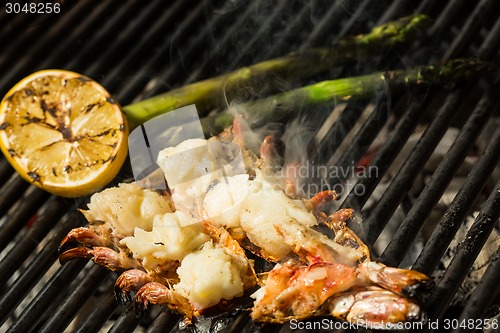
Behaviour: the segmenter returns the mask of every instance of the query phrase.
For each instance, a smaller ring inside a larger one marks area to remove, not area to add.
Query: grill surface
[[[76,71],[98,80],[124,105],[179,86],[290,52],[314,47],[334,45],[343,36],[364,32],[374,25],[412,13],[426,13],[433,19],[433,25],[409,48],[392,50],[389,54],[324,74],[318,77],[347,76],[379,70],[433,63],[456,57],[477,56],[500,64],[499,46],[500,42],[500,2],[493,0],[472,1],[454,0],[446,2],[435,0],[410,1],[328,0],[304,1],[193,1],[88,0],[84,1],[62,1],[60,14],[7,14],[3,8],[1,14],[0,92],[2,96],[20,79],[34,71],[47,68],[61,68]],[[347,168],[358,162],[387,127],[392,130],[371,161],[379,176],[360,179],[357,185],[367,190],[361,196],[352,191],[340,205],[363,211],[367,244],[373,245],[398,208],[407,211],[392,240],[380,255],[381,262],[396,266],[400,264],[468,154],[478,146],[478,136],[500,116],[497,100],[499,93],[498,75],[444,88],[412,89],[400,94],[386,94],[364,102],[349,102],[338,117],[311,154],[320,162]],[[73,320],[76,332],[131,332],[137,330],[152,332],[180,331],[179,316],[155,306],[138,318],[133,310],[116,304],[112,292],[115,274],[79,259],[60,266],[57,261],[57,246],[68,230],[85,223],[75,208],[83,207],[88,198],[66,199],[54,197],[24,182],[1,156],[0,162],[0,246],[2,253],[0,264],[0,304],[1,332],[63,332]],[[500,129],[496,126],[486,147],[480,147],[478,160],[421,251],[413,267],[427,274],[434,273],[454,236],[482,193],[487,195],[476,218],[426,303],[430,318],[485,318],[499,308],[499,251],[494,255],[479,283],[462,309],[450,309],[450,303],[493,229],[497,229],[500,212],[500,181],[496,172],[500,156]],[[450,126],[460,128],[459,135],[415,201],[406,200],[415,180]],[[254,325],[244,312],[200,324],[197,331],[289,332],[290,326]],[[368,210],[367,204],[420,122],[429,125],[379,201]],[[130,175],[124,169],[115,182],[122,181]],[[338,178],[331,181],[338,186],[346,180]],[[341,149],[348,142],[348,149]]]

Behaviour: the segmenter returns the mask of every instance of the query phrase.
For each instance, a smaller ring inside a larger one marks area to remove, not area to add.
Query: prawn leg
[[[138,266],[137,262],[133,259],[130,258],[122,252],[117,252],[110,248],[104,247],[95,247],[91,248],[87,247],[75,247],[60,254],[59,259],[60,263],[62,264],[72,259],[83,258],[92,259],[97,264],[105,267],[111,270],[115,271],[133,268]]]
[[[315,194],[312,198],[304,201],[304,203],[308,211],[312,212],[319,221],[323,221],[327,219],[326,214],[322,211],[322,207],[326,204],[337,199],[338,197],[337,193],[332,190],[325,190]]]
[[[136,269],[132,269],[124,272],[119,276],[114,286],[114,290],[115,298],[123,304],[127,302],[131,302],[132,300],[130,293],[138,290],[147,283],[154,281],[149,274],[143,271]]]
[[[102,238],[89,228],[83,227],[78,227],[80,228],[75,228],[69,231],[62,241],[59,247],[59,253],[62,253],[69,249],[83,245],[89,247],[102,246],[106,246],[106,245]]]
[[[135,303],[136,312],[140,313],[146,309],[151,304],[167,305],[170,309],[184,314],[187,321],[190,321],[193,315],[197,315],[187,299],[177,292],[158,282],[150,282],[143,285],[138,291],[135,297]]]

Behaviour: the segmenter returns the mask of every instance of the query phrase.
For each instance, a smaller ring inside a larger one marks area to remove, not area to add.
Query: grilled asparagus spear
[[[367,75],[324,81],[258,100],[240,104],[238,108],[251,116],[254,125],[283,115],[302,106],[307,106],[338,101],[343,101],[353,98],[360,98],[372,96],[382,89],[395,90],[414,85],[454,83],[490,72],[495,68],[492,64],[476,59],[454,59],[437,66],[425,66],[407,70],[395,71],[377,72]],[[203,127],[213,132],[219,132],[231,124],[235,113],[228,109],[218,114],[207,117],[202,120]]]
[[[283,57],[269,60],[223,75],[191,84],[181,87],[140,102],[124,107],[131,129],[148,120],[166,112],[191,104],[196,104],[199,111],[203,112],[220,106],[225,94],[230,94],[240,87],[255,87],[259,84],[258,89],[262,90],[263,81],[269,87],[276,86],[278,82],[290,81],[309,76],[339,65],[372,57],[392,47],[412,41],[429,23],[429,18],[423,14],[407,17],[375,27],[369,33],[348,37],[342,40],[333,48],[325,48],[313,49],[298,53],[292,53]]]

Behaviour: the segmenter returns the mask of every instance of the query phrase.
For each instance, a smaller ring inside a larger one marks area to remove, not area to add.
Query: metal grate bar
[[[299,8],[295,9],[291,9],[297,11],[287,21],[285,25],[283,22],[276,22],[276,26],[273,31],[275,42],[271,43],[270,48],[265,48],[264,52],[259,52],[251,55],[251,59],[257,62],[279,56],[291,52],[301,51],[305,47],[303,43],[309,38],[311,32],[307,34],[316,24],[316,17],[315,8],[321,6],[321,4],[318,0],[317,2],[301,2],[293,3]],[[323,46],[329,46],[331,40],[330,36],[323,41]],[[354,0],[353,2],[359,2],[359,0]],[[286,7],[287,12],[291,10]]]
[[[405,170],[401,170],[396,177],[396,178],[390,185],[389,189],[385,192],[380,201],[368,218],[365,223],[369,228],[370,232],[368,235],[368,244],[373,244],[402,199],[398,191],[402,188],[393,190],[392,187],[399,186],[400,181],[404,181],[403,185],[407,187],[411,185],[411,178],[406,177]],[[432,206],[423,208],[425,207],[420,206],[418,214],[422,217],[411,223],[416,223],[417,220],[420,225],[424,222],[421,218],[425,218],[430,211]],[[456,170],[450,169],[448,174],[449,182]],[[462,95],[463,91],[460,90],[453,93],[458,97]],[[403,168],[413,169],[407,162]],[[484,118],[482,118],[485,123],[489,117],[489,114]],[[436,197],[442,195],[442,192],[437,192]],[[476,134],[479,133],[480,128],[476,128]],[[414,235],[416,235],[416,229],[412,228]],[[413,172],[413,176],[417,173],[416,168]],[[469,146],[473,143],[467,142]],[[411,153],[415,155],[415,151]],[[410,218],[408,215],[407,220]]]
[[[125,55],[104,78],[101,84],[110,90],[115,90],[116,85],[118,84],[117,79],[125,72],[141,59],[148,59],[150,49],[154,49],[159,45],[155,45],[155,41],[162,35],[175,28],[164,23],[174,21],[175,16],[179,16],[179,10],[184,8],[189,3],[186,1],[178,1],[162,13],[160,17],[155,19],[154,23],[146,32],[145,30],[139,40],[128,50]]]
[[[57,258],[57,250],[59,242],[70,229],[77,226],[77,218],[70,218],[64,220],[57,225],[53,235],[42,249],[22,272],[20,276],[9,287],[6,292],[0,300],[0,320],[2,323],[8,318],[6,318],[16,307],[42,277],[54,262]],[[53,295],[48,295],[47,301],[53,301]],[[43,311],[47,309],[43,306],[39,309]],[[41,292],[38,296],[42,296]],[[19,319],[22,320],[22,315]],[[25,330],[20,331],[25,333]]]
[[[30,303],[21,314],[6,333],[21,332],[31,332],[39,323],[57,298],[57,296],[62,294],[67,289],[68,281],[72,281],[85,265],[86,261],[81,260],[75,261],[66,264],[54,274],[44,287]]]
[[[217,25],[222,23],[222,15],[216,15],[208,22],[206,27],[196,33],[194,39],[188,41],[184,52],[179,50],[179,56],[168,66],[163,68],[160,72],[152,81],[168,82],[174,77],[180,77],[184,76],[181,71],[189,61],[193,60],[193,56],[199,55],[201,51],[206,39],[209,38],[209,32],[216,29]],[[177,29],[177,32],[171,43],[179,43],[178,40],[183,39],[190,30],[197,25],[192,22],[197,19],[199,14],[204,6],[200,5],[185,19]],[[161,84],[155,84],[151,90],[145,91],[142,97],[147,98],[155,95],[165,90],[165,86]]]
[[[292,52],[301,52],[305,51],[315,43],[320,44],[322,48],[331,46],[332,38],[332,31],[340,26],[343,18],[347,17],[347,12],[353,11],[357,4],[361,0],[350,1],[348,5],[341,0],[334,3],[329,3],[327,11],[321,2],[299,3],[300,6],[284,25],[279,20],[271,29],[275,41],[270,43],[270,45],[264,45],[264,51],[257,54],[248,52],[241,54],[241,58],[246,55],[246,59],[251,59],[255,62],[261,61]],[[231,68],[235,67],[240,61],[240,59],[234,59],[230,67]],[[243,61],[247,64],[248,60]],[[291,10],[286,7],[285,10]]]
[[[376,135],[380,130],[384,124],[379,122],[379,123],[374,132],[367,131],[367,132],[360,130],[356,136],[354,140],[357,140],[363,136],[369,140],[363,140],[364,144],[358,143],[360,142],[353,143],[353,147],[364,147],[368,148],[370,142],[372,142]],[[342,167],[350,166],[352,163],[352,161],[358,161],[364,151],[356,153],[354,150],[348,150],[341,159],[336,165],[340,165]],[[364,126],[369,124],[376,119],[378,118],[372,117],[366,121]],[[341,182],[346,179],[338,179],[333,180],[334,185]],[[353,192],[350,197],[353,198]],[[367,197],[363,200],[366,202]]]
[[[356,184],[340,207],[351,207],[358,211],[365,204],[372,192],[373,192],[385,173],[389,168],[392,162],[401,150],[418,123],[419,120],[423,114],[423,101],[417,98],[411,105],[398,122],[396,126],[391,132],[389,137],[380,149],[377,154],[371,165],[376,167],[378,173],[377,177],[371,177],[369,176],[364,178]],[[357,185],[364,189],[364,193],[361,198],[357,193],[356,189]],[[367,245],[372,245],[374,240],[368,233]],[[365,220],[363,224],[372,225]],[[374,215],[370,214],[370,220]]]
[[[466,217],[469,210],[473,205],[492,172],[497,165],[500,159],[500,129],[491,139],[490,143],[481,157],[470,172],[465,182],[462,186],[445,213],[439,224],[432,234],[415,264],[413,268],[427,274],[431,274],[443,254]],[[402,257],[400,253],[387,253],[384,258],[388,262],[401,261]]]
[[[4,285],[7,281],[38,245],[58,221],[61,217],[67,207],[63,204],[62,200],[55,199],[49,201],[42,209],[42,213],[36,219],[29,229],[9,252],[0,262],[0,285]]]
[[[352,167],[353,163],[359,160],[366,151],[384,125],[387,120],[387,113],[382,111],[376,111],[378,112],[373,112],[363,125],[354,138],[351,146],[356,148],[347,150],[341,158],[337,162],[328,164],[335,165],[339,168],[345,168]],[[341,176],[332,180],[330,184],[336,185],[341,184],[346,178]],[[332,141],[330,137],[328,137],[324,140],[328,142]],[[355,204],[354,202],[350,202],[350,204]],[[344,201],[346,205],[348,201]]]
[[[379,18],[385,15],[397,15],[397,14],[401,16],[407,13],[402,9],[405,7],[396,6],[395,8],[391,5],[395,1],[387,0],[382,0],[384,1],[379,1],[375,3],[371,1],[370,6],[364,14],[366,18],[367,22],[369,22],[368,26],[372,27],[376,25],[379,21],[384,24]],[[404,3],[404,1],[396,1],[399,2]]]
[[[390,5],[386,12],[380,18],[377,22],[377,26],[378,25],[385,23],[398,17],[409,15],[410,15],[412,11],[414,8],[413,7],[410,11],[409,6],[411,2],[412,1],[393,1]],[[414,5],[416,4],[411,4]]]
[[[155,15],[161,10],[161,6],[165,3],[158,1],[156,2],[150,2],[148,7],[143,7],[142,11],[136,15],[133,19],[125,28],[118,31],[118,35],[113,40],[99,56],[99,60],[92,63],[89,68],[87,68],[85,72],[92,76],[99,74],[105,71],[109,68],[109,64],[113,63],[118,55],[122,52],[128,52],[127,47],[131,41],[138,37],[138,33],[143,30],[145,25],[152,20],[156,20]]]
[[[465,48],[469,45],[471,40],[473,39],[473,35],[479,30],[484,23],[486,18],[491,12],[496,4],[499,2],[495,0],[482,0],[476,7],[463,26],[459,34],[454,38],[453,42],[447,50],[442,58],[443,61],[457,56],[462,53]]]
[[[398,172],[373,211],[363,223],[370,232],[367,240],[368,244],[373,244],[378,236],[401,201],[401,193],[405,193],[412,184],[416,176],[421,170],[448,128],[451,120],[456,113],[456,108],[460,105],[463,94],[457,93],[449,96],[446,102],[439,111],[436,117],[425,132],[406,160],[404,164]],[[360,205],[364,205],[368,199],[371,191],[359,198]],[[356,200],[356,195],[352,191],[348,197],[349,201]],[[366,186],[365,183],[374,183],[368,179],[361,181],[362,186]],[[374,184],[370,184],[370,189],[374,191]]]
[[[5,9],[1,13],[3,14],[0,20],[0,26],[4,27],[0,31],[0,40],[3,45],[7,45],[7,43],[11,44],[18,40],[22,38],[22,36],[17,36],[16,34],[12,34],[12,31],[16,31],[19,27],[23,27],[27,25],[27,23],[33,18],[28,15],[16,15],[11,21],[8,14]],[[19,38],[14,38],[14,36],[17,37]]]
[[[28,20],[29,25],[26,28],[30,26],[34,26],[41,27],[41,30],[35,29],[31,30],[27,29],[27,32],[22,34],[10,42],[8,48],[4,48],[3,52],[0,55],[0,70],[4,72],[9,65],[8,60],[11,59],[16,59],[20,53],[23,53],[20,49],[31,43],[38,38],[39,38],[39,34],[44,34],[49,27],[48,21],[51,19],[51,15],[38,15],[34,17],[32,16],[30,17],[34,19],[32,21]],[[2,41],[2,43],[7,41]]]
[[[466,319],[476,319],[483,318],[486,314],[487,311],[493,303],[495,297],[500,294],[500,285],[498,282],[500,279],[500,249],[498,249],[491,259],[487,269],[471,296],[463,310],[458,320],[459,323]]]
[[[406,252],[423,224],[433,208],[437,203],[470,149],[477,138],[481,130],[493,111],[492,102],[497,94],[490,89],[480,101],[460,132],[452,146],[434,172],[428,184],[421,193],[417,201],[410,210],[404,220],[386,249],[384,253],[396,253],[397,251]]]
[[[269,16],[268,15],[263,23],[260,26],[250,40],[246,41],[242,48],[238,52],[234,52],[237,56],[230,61],[230,65],[225,68],[231,69],[241,65],[242,63],[246,63],[244,59],[249,57],[253,55],[252,51],[255,47],[257,43],[262,36],[268,35],[271,26],[273,26],[273,23],[277,21],[281,12],[287,3],[283,2],[278,4],[278,5]],[[192,80],[196,80],[200,72],[207,66],[207,61],[204,61],[203,65],[198,68],[199,70],[195,72]],[[212,52],[209,57],[212,59],[216,58],[217,52]],[[230,34],[226,35],[229,36]],[[207,58],[204,59],[208,60]]]
[[[41,333],[47,333],[62,332],[69,324],[76,314],[82,304],[87,300],[89,296],[99,284],[107,275],[109,271],[103,267],[97,265],[93,265],[88,272],[84,272],[84,277],[79,285],[64,300],[59,306],[57,310],[51,315],[47,321],[39,331]]]
[[[345,151],[338,161],[331,161],[327,163],[330,165],[335,165],[340,169],[352,166],[353,161],[358,161],[367,150],[387,121],[389,112],[387,103],[379,103],[371,113],[360,129],[356,134],[352,141],[352,148]],[[331,180],[331,184],[338,185],[346,178],[339,174],[340,177],[335,178]]]
[[[307,3],[292,1],[282,3],[264,0],[260,1],[260,5],[254,6],[248,6],[244,14],[236,23],[242,32],[235,34],[226,33],[224,36],[224,43],[216,46],[220,48],[219,53],[226,55],[224,69],[226,71],[231,71],[241,67],[243,65],[251,64],[259,62],[263,59],[267,59],[269,55],[281,45],[286,44],[285,40],[291,36],[298,40],[297,22],[302,21],[303,25],[307,25],[307,14],[311,15],[309,11],[311,5]],[[218,60],[217,50],[211,50],[210,55],[210,60]],[[242,43],[240,36],[243,36],[250,31],[249,38]],[[289,18],[288,14],[292,10],[296,14]],[[204,61],[202,70],[204,70],[209,62]],[[201,77],[200,72],[192,78]],[[282,33],[286,26],[288,33]],[[278,50],[277,54],[281,54],[281,50]],[[274,42],[269,41],[275,38]]]
[[[16,79],[23,70],[25,68],[30,66],[33,53],[34,54],[43,54],[48,45],[52,45],[56,44],[56,40],[61,39],[64,34],[74,26],[74,23],[80,15],[85,15],[86,11],[91,7],[92,1],[84,1],[79,3],[69,11],[65,13],[62,19],[56,21],[56,23],[50,26],[49,30],[44,34],[43,38],[40,38],[31,44],[29,48],[30,52],[17,57],[17,61],[12,65],[11,62],[6,73],[3,73],[0,83],[0,87],[7,87],[13,85]],[[39,15],[42,16],[51,16],[49,15]]]
[[[230,39],[235,36],[235,31],[242,29],[247,20],[257,11],[258,11],[261,4],[260,1],[255,1],[250,3],[243,13],[239,15],[236,21],[232,23],[231,29],[227,29],[227,31],[224,35],[215,45],[210,51],[207,55],[204,55],[202,62],[198,64],[196,69],[192,72],[184,82],[184,83],[188,83],[196,81],[198,77],[202,76],[201,74],[206,68],[207,64],[211,61],[216,58],[217,55],[224,51],[229,47],[232,47],[231,43],[234,42]],[[274,13],[277,14],[281,11],[285,3],[277,3],[277,9]],[[251,37],[254,38],[260,33],[258,32]],[[265,22],[261,25],[264,26]],[[268,17],[272,19],[272,16]]]
[[[437,38],[437,36],[442,36],[444,30],[449,28],[456,19],[456,15],[460,13],[467,1],[465,0],[453,0],[448,2],[446,7],[445,7],[436,21],[435,21],[433,26],[431,27],[429,35]]]
[[[333,42],[334,45],[338,43],[342,37],[350,34],[354,34],[355,28],[353,27],[363,21],[363,17],[366,17],[366,13],[368,12],[368,8],[372,2],[368,0],[366,0],[358,5],[353,15],[349,19],[346,23],[344,23],[338,35],[334,37]],[[383,7],[379,2],[377,5]]]
[[[49,194],[42,190],[33,186],[31,186],[26,192],[24,196],[24,200],[21,200],[16,210],[9,216],[0,229],[0,248],[5,248],[20,230],[24,227],[26,223],[36,212],[41,205],[49,198]]]
[[[311,19],[313,9],[311,4],[304,3],[298,11],[287,24],[283,27],[277,23],[271,24],[273,21],[280,22],[283,16],[278,16],[282,12],[282,7],[275,7],[265,23],[260,24],[260,28],[250,41],[244,45],[242,51],[235,52],[236,56],[231,60],[230,65],[226,68],[233,69],[239,66],[243,63],[253,62],[254,63],[291,52],[290,49],[302,51],[306,49],[306,42],[302,43],[300,47],[293,46],[289,40],[291,37],[294,41],[303,39],[296,36],[302,31],[307,29],[303,28]],[[325,33],[326,25],[320,23],[335,21],[329,16],[339,12],[339,8],[336,3],[331,7],[335,10],[329,10],[327,17],[323,16],[322,20],[315,25],[315,34]],[[270,30],[275,37],[277,41],[269,45],[262,43],[267,43],[266,34]],[[251,50],[259,49],[265,49],[265,51],[256,54]],[[289,10],[286,6],[283,10]],[[283,3],[288,6],[290,3]],[[271,22],[268,25],[267,21]]]
[[[93,33],[92,31],[96,25],[100,24],[100,21],[109,15],[109,10],[113,8],[116,4],[112,1],[108,1],[106,2],[102,2],[95,6],[90,14],[88,14],[85,20],[67,35],[67,37],[63,40],[58,40],[57,46],[52,49],[46,50],[45,61],[37,67],[41,69],[51,67],[51,63],[60,63],[59,58],[63,56],[64,52],[68,51],[75,47],[82,37]],[[32,58],[32,62],[36,62]]]
[[[0,190],[0,215],[4,216],[12,205],[18,200],[21,195],[29,186],[29,184],[17,174],[13,174],[6,183],[4,183]],[[2,235],[5,222],[0,226],[0,239]],[[6,246],[0,246],[2,249]]]
[[[321,43],[323,45],[325,40],[331,40],[330,36],[331,32],[338,29],[342,19],[346,14],[348,12],[354,9],[359,2],[359,0],[355,1],[344,0],[340,0],[331,5],[327,12],[321,21],[315,24],[314,29],[303,44],[300,49],[302,51],[312,46],[317,46]]]
[[[129,16],[132,16],[138,8],[140,1],[129,0],[128,2],[120,5],[118,10],[108,19],[104,23],[99,30],[99,34],[92,38],[78,54],[72,58],[70,62],[65,65],[64,67],[80,72],[83,67],[88,66],[88,61],[96,61],[95,51],[109,46],[106,45],[107,41],[113,38],[113,34],[124,25],[127,24]]]
[[[247,325],[251,325],[251,319],[247,312],[241,312],[233,317],[230,322],[225,328],[221,330],[221,333],[241,332]]]
[[[500,20],[496,20],[495,25],[491,28],[490,32],[479,49],[478,54],[486,59],[492,59],[498,51],[498,45],[500,45]]]
[[[278,42],[271,45],[266,51],[261,54],[256,55],[256,62],[273,57],[280,55],[287,38],[290,38],[290,36],[296,36],[299,32],[301,28],[301,23],[305,21],[310,14],[310,9],[309,4],[306,3],[298,12],[294,17],[292,21],[287,24],[282,31],[274,32],[278,37]],[[236,67],[236,64],[232,64],[230,68]]]
[[[7,160],[3,155],[0,155],[0,184],[5,184],[14,172],[14,170]],[[0,214],[0,215],[4,215],[2,214]]]
[[[346,167],[351,166],[354,161],[358,161],[369,146],[376,136],[375,134],[379,132],[385,123],[387,116],[383,112],[379,112],[383,114],[383,119],[379,119],[372,115],[365,123],[362,128],[355,137],[355,140],[361,140],[350,146],[357,147],[358,151],[349,149],[335,165],[337,166]],[[326,153],[325,148],[331,151],[335,151],[347,134],[352,128],[354,126],[354,122],[346,126],[343,120],[344,118],[354,120],[358,118],[350,113],[354,110],[351,110],[352,101],[343,113],[340,121],[338,121],[333,125],[329,135],[326,136],[318,146],[318,156],[330,156]],[[389,7],[384,15],[387,16],[396,15],[397,11],[401,9],[398,5],[396,8]],[[332,184],[340,184],[344,179],[341,178],[333,179]],[[373,126],[372,130],[367,130],[368,127],[364,125]],[[332,146],[334,148],[328,149],[328,145]],[[331,137],[335,135],[335,139]],[[380,19],[379,23],[383,21]],[[360,149],[359,147],[364,147]]]
[[[467,274],[473,263],[486,241],[494,227],[498,222],[500,215],[500,182],[498,182],[486,202],[483,208],[463,240],[460,244],[457,254],[455,255],[443,276],[436,287],[434,292],[428,303],[428,312],[431,318],[440,318],[451,300],[454,294]],[[499,143],[495,146],[499,149]],[[499,129],[496,134],[500,134]]]
[[[119,101],[124,104],[130,103],[143,89],[147,88],[147,82],[152,79],[148,76],[158,70],[155,68],[160,68],[164,67],[165,59],[168,59],[168,53],[172,48],[171,42],[163,42],[161,46],[149,60],[150,67],[145,70],[146,75],[138,75],[133,77],[125,86],[120,88],[116,96]],[[200,3],[199,5],[190,11],[187,18],[181,22],[180,26],[176,27],[175,35],[171,36],[171,40],[187,38],[187,34],[194,26],[192,23],[195,19],[199,17],[206,5],[205,3]],[[179,59],[174,63],[167,66],[168,71],[172,70],[178,70],[181,65]],[[191,46],[199,47],[203,39],[200,37],[203,33],[197,34],[199,41],[194,43],[187,42]],[[161,91],[165,87],[161,84],[157,83],[155,86],[155,91]],[[147,97],[156,94],[153,92],[148,92],[142,97]],[[162,75],[155,75],[156,79]]]
[[[317,161],[321,164],[325,163],[325,157],[331,156],[341,145],[348,135],[353,129],[356,123],[366,107],[368,107],[363,103],[351,102],[348,104],[343,106],[340,104],[336,106],[344,109],[325,135],[319,142],[315,142],[316,146],[311,152],[309,156],[311,160]]]
[[[97,305],[93,309],[86,317],[84,321],[81,322],[79,326],[74,332],[75,333],[95,332],[99,332],[103,325],[106,321],[115,311],[117,307],[117,303],[110,289],[109,292],[103,295]]]
[[[141,321],[144,317],[145,314],[143,312],[141,315],[137,316],[133,308],[133,306],[122,313],[108,332],[109,333],[123,333],[134,332],[135,328]]]
[[[419,3],[419,4],[416,10],[415,9],[415,13],[421,13],[430,14],[438,11],[439,7],[440,4],[441,6],[445,4],[445,2],[436,1],[432,0],[424,0]]]
[[[165,308],[157,317],[148,329],[147,333],[158,333],[169,332],[176,326],[180,319],[180,316]]]

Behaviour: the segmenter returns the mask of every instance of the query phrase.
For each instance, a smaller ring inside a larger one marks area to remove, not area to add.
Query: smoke
[[[284,157],[285,164],[296,163],[304,164],[308,159],[309,154],[308,149],[316,134],[316,129],[311,123],[302,117],[298,117],[289,122],[281,138],[281,139],[285,146]]]
[[[335,170],[327,170],[326,166],[318,163],[315,159],[317,149],[316,144],[318,132],[325,119],[325,114],[332,112],[329,107],[325,113],[323,107],[318,110],[309,110],[307,115],[300,114],[284,122],[268,122],[256,128],[254,124],[263,124],[259,119],[255,119],[254,114],[244,109],[244,103],[239,104],[233,101],[229,110],[237,120],[237,132],[243,132],[244,146],[257,154],[261,154],[263,162],[264,173],[268,175],[273,174],[281,183],[283,188],[288,195],[299,198],[310,198],[317,193],[326,189],[327,181],[330,172]]]

